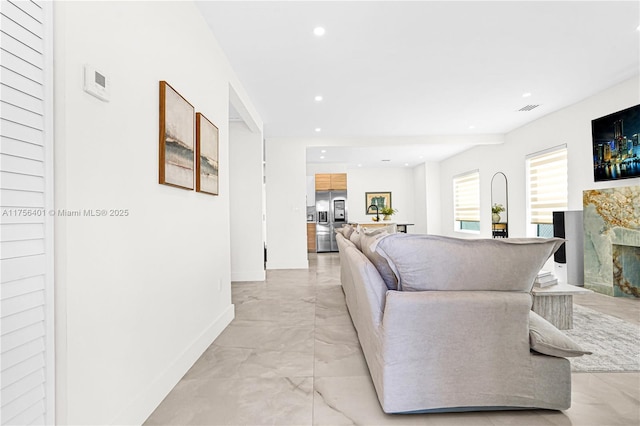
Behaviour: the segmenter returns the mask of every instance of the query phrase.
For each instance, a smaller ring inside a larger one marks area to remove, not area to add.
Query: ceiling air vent
[[[541,105],[527,105],[517,110],[520,111],[530,111],[540,106]]]

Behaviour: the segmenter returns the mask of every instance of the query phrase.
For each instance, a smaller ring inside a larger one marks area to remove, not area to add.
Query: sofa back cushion
[[[384,229],[376,232],[369,232],[365,231],[361,237],[361,251],[366,257],[375,267],[389,290],[397,290],[397,280],[396,276],[390,267],[387,260],[371,247],[375,247],[377,241],[388,234]]]
[[[337,233],[336,236],[336,240],[339,252],[342,252],[345,247],[350,246],[355,247],[355,245],[348,239],[344,237],[342,233]]]
[[[360,250],[361,248],[361,237],[363,233],[362,232],[360,228],[361,227],[356,227],[351,234],[349,238],[352,243]]]
[[[431,235],[409,234],[392,234],[379,239],[373,249],[385,258],[398,279],[398,289],[405,291],[442,290],[446,291],[467,290],[511,291],[530,292],[535,278],[548,258],[557,250],[564,241],[558,238],[498,239],[462,239]]]
[[[338,233],[342,234],[346,239],[349,239],[351,235],[354,230],[353,226],[349,224],[345,224],[341,227],[337,228],[335,228],[335,232]]]

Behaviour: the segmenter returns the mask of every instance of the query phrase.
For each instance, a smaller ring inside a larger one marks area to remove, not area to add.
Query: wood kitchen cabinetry
[[[307,244],[308,252],[316,252],[316,224],[314,223],[307,223]]]
[[[334,174],[315,174],[315,190],[318,191],[343,190],[347,190],[347,173],[336,173]]]

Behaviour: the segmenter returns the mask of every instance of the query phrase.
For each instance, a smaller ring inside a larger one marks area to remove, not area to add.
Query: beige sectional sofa
[[[341,265],[341,280],[348,308],[359,338],[380,403],[386,413],[396,413],[533,408],[564,410],[571,406],[570,364],[563,354],[582,355],[580,347],[556,348],[564,336],[543,319],[529,315],[532,303],[530,292],[534,278],[546,260],[563,243],[560,239],[498,240],[464,240],[426,235],[381,233],[372,236],[346,228],[337,233]],[[541,330],[551,330],[551,337],[538,336],[539,347],[549,344],[556,357],[533,352],[530,347],[530,317],[543,322]]]

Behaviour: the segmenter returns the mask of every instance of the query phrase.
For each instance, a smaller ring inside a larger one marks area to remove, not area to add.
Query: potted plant
[[[380,210],[380,214],[384,215],[383,220],[390,220],[391,216],[392,215],[398,212],[397,211],[397,210],[390,207],[386,207],[386,206],[381,209]]]
[[[492,222],[495,223],[499,223],[501,219],[500,214],[502,212],[506,210],[502,204],[494,203],[491,209],[492,213]]]

